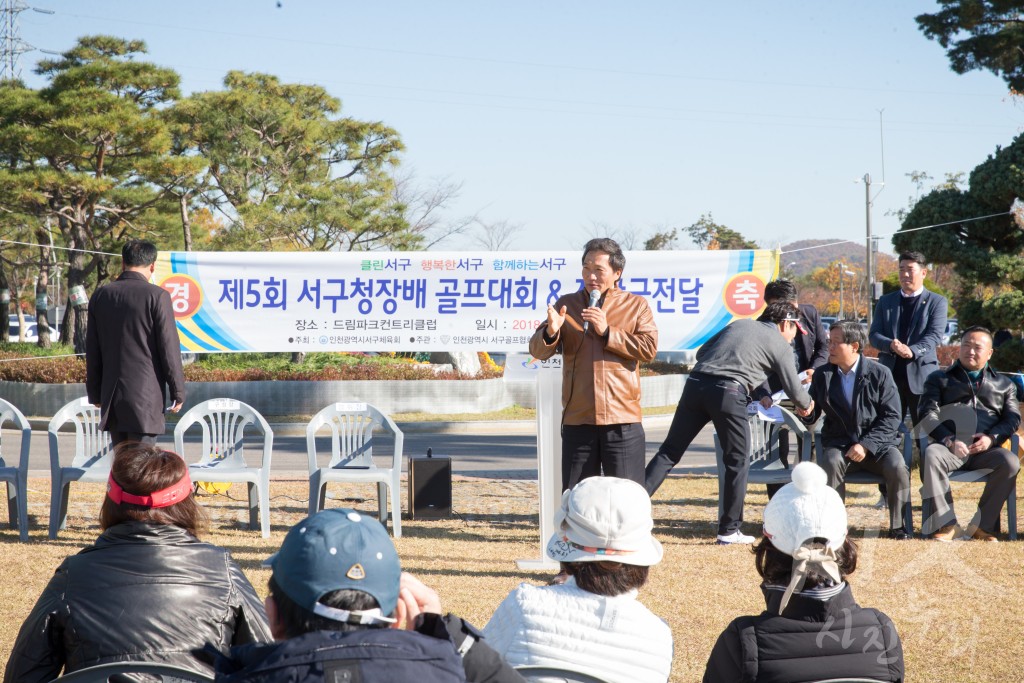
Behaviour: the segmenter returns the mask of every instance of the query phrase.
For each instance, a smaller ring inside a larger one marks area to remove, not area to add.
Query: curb
[[[396,424],[404,433],[429,434],[527,435],[536,433],[536,422],[532,420],[509,420],[505,421],[454,421],[448,422],[436,421],[401,422]],[[276,436],[305,436],[306,423],[283,422],[268,422]],[[644,427],[668,426],[674,414],[659,415],[645,416],[643,420]],[[33,430],[45,433],[49,426],[49,418],[32,417],[27,419]],[[69,424],[63,431],[72,432],[74,428]],[[167,435],[173,434],[173,429],[169,429]]]

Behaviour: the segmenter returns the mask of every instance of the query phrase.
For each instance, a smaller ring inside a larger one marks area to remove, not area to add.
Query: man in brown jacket
[[[154,444],[157,436],[165,432],[165,385],[170,387],[170,412],[179,412],[185,399],[184,379],[179,342],[169,292],[148,282],[155,269],[157,247],[148,241],[130,240],[122,248],[123,271],[116,281],[98,289],[89,301],[86,346],[87,377],[86,382],[89,401],[101,407],[101,429],[108,431],[114,444],[129,440]]]
[[[618,287],[626,259],[614,239],[591,239],[584,247],[582,277],[584,289],[562,297],[548,307],[546,324],[540,326],[530,341],[530,353],[538,359],[546,359],[561,351],[563,355],[562,478],[563,490],[571,488],[582,479],[602,474],[644,483],[646,440],[641,420],[639,363],[654,359],[657,347],[657,329],[647,301]]]

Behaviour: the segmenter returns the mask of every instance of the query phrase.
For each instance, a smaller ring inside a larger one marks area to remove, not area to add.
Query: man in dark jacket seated
[[[857,547],[847,535],[848,522],[845,508],[837,492],[828,486],[825,471],[809,461],[794,466],[791,483],[784,486],[768,503],[764,510],[763,539],[755,548],[755,567],[761,576],[766,608],[760,615],[739,617],[731,622],[717,640],[706,666],[703,683],[778,683],[832,679],[864,679],[900,682],[905,678],[902,645],[894,624],[885,613],[856,604],[847,580],[857,566]]]
[[[824,413],[824,419],[821,429],[822,452],[818,456],[818,462],[827,474],[829,483],[845,499],[845,474],[862,470],[882,476],[887,488],[886,495],[890,518],[888,537],[899,540],[912,538],[903,525],[902,510],[910,495],[909,473],[899,448],[900,441],[901,407],[896,386],[889,370],[878,362],[866,359],[861,355],[868,339],[858,322],[842,321],[830,328],[829,362],[813,375],[810,392],[816,406],[811,415],[801,418],[811,425]]]
[[[337,681],[443,683],[465,682],[526,683],[496,653],[481,642],[479,633],[456,617],[441,617],[440,600],[436,593],[408,574],[402,574],[396,550],[384,527],[376,520],[349,509],[329,509],[305,519],[288,532],[279,552],[267,559],[272,571],[265,607],[276,644],[232,648],[229,658],[214,653],[216,680],[231,683],[268,683],[285,680],[295,683],[331,683]]]
[[[968,527],[967,538],[995,542],[1001,510],[1014,486],[1020,467],[1018,456],[1001,446],[1016,432],[1021,420],[1015,383],[1007,377],[1000,375],[987,364],[993,353],[993,339],[990,331],[982,327],[971,327],[962,336],[958,361],[945,370],[937,370],[927,378],[920,406],[922,428],[934,441],[924,451],[922,466],[922,497],[932,501],[932,514],[922,523],[922,532],[936,540],[951,541],[959,532],[949,485],[949,473],[956,470],[983,470],[989,473],[975,516]]]

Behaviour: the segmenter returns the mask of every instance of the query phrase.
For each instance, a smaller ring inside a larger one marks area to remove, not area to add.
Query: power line
[[[891,233],[886,233],[876,234],[873,236],[877,238],[886,237],[891,237],[897,234],[901,234],[942,227],[975,221],[1002,216],[1010,215],[1012,211],[1009,211],[978,217],[957,220],[944,223],[906,229]],[[782,254],[788,254],[846,244],[850,243],[855,244],[861,244],[857,241],[851,240],[842,240],[835,242],[821,245],[817,245],[779,252]]]
[[[262,35],[120,18],[62,12],[63,17],[120,23],[181,31],[311,46],[328,47],[450,60],[623,75],[628,76],[786,87],[837,89],[874,92],[904,92],[920,94],[949,94],[940,92],[851,87],[825,84],[775,82],[700,76],[665,72],[632,71],[580,65],[524,61],[397,49],[363,45],[289,38],[278,35]],[[422,91],[467,97],[508,99],[532,102],[547,102],[561,105],[586,107],[601,106],[617,109],[678,112],[696,115],[737,117],[744,119],[752,116],[762,120],[728,122],[718,119],[588,111],[589,114],[610,118],[671,121],[697,123],[762,125],[788,127],[809,127],[804,121],[820,121],[824,123],[809,126],[820,129],[849,130],[859,129],[866,121],[853,118],[819,117],[794,114],[772,114],[764,112],[729,112],[668,107],[655,105],[608,103],[540,98],[515,95],[452,91],[377,83],[364,83],[344,81],[323,81],[329,83],[387,88],[395,90]],[[478,102],[472,103],[349,92],[346,99],[355,97],[445,106],[470,106],[487,109],[578,115],[576,111],[548,108]],[[919,131],[923,125],[961,131],[965,126],[960,123],[893,121],[909,127],[899,129]],[[970,129],[1003,129],[1004,125],[970,122]],[[170,65],[179,68],[209,69],[208,66]],[[0,2],[18,2],[22,0],[0,0]],[[791,124],[780,119],[793,119]]]
[[[884,233],[874,234],[875,238],[891,237],[897,234],[902,234],[987,219],[1001,216],[1012,215],[1012,210],[978,217],[963,219],[937,224],[906,229],[890,233]],[[65,247],[53,245],[45,245],[34,243],[0,239],[0,244],[12,244],[31,247],[40,247],[45,246],[53,249],[111,256],[119,256],[120,254],[115,253]],[[780,251],[780,254],[789,254],[818,249],[850,243],[859,244],[859,242],[852,240],[841,240],[835,242],[790,250]]]
[[[863,87],[817,83],[779,82],[748,79],[714,77],[666,72],[630,70],[560,63],[538,62],[408,50],[376,46],[313,40],[306,38],[290,38],[279,35],[252,34],[206,28],[196,25],[185,26],[121,18],[61,12],[62,16],[151,27],[186,32],[190,34],[200,33],[241,38],[263,42],[275,42],[308,46],[339,48],[362,51],[402,55],[418,58],[426,57],[440,59],[513,66],[626,76],[721,83],[814,89],[841,90],[860,92],[902,93],[922,95],[951,95],[949,92],[923,90],[919,91],[892,88]],[[992,93],[961,93],[956,96],[965,95],[990,98]]]

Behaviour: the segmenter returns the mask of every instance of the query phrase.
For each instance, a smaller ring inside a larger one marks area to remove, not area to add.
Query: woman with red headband
[[[170,664],[212,675],[212,668],[194,655],[208,643],[225,652],[232,645],[272,640],[261,600],[227,550],[197,540],[206,515],[194,498],[186,464],[179,455],[148,445],[128,441],[115,451],[106,497],[99,513],[102,533],[93,545],[63,561],[22,626],[6,668],[4,683],[46,682],[62,674],[101,664],[133,660]]]

